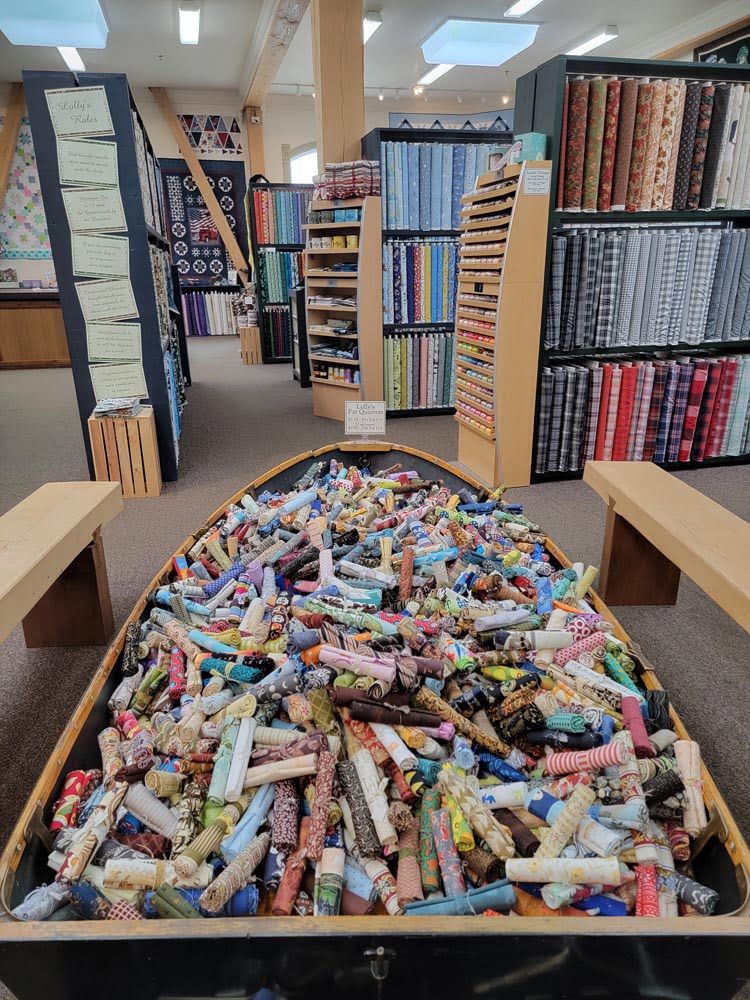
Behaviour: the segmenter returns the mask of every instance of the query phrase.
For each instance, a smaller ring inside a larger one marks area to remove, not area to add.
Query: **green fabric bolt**
[[[572,713],[557,713],[546,718],[546,726],[551,729],[572,733],[583,733],[586,729],[586,724],[584,718],[580,715]]]
[[[422,804],[420,818],[420,833],[419,856],[421,881],[425,896],[440,891],[441,885],[437,852],[431,827],[431,814],[441,806],[441,792],[437,789],[427,789],[422,798]]]
[[[634,692],[640,698],[642,698],[642,694],[616,658],[609,652],[605,654],[604,663],[605,667],[611,678]]]
[[[167,919],[203,919],[202,915],[173,887],[165,882],[158,889],[154,894],[152,900],[154,906],[160,917]]]

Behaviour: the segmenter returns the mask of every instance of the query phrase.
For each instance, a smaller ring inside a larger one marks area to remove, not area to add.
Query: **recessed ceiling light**
[[[535,23],[523,22],[447,18],[421,45],[424,60],[429,63],[474,66],[499,66],[530,46],[534,41],[539,25]]]
[[[36,0],[32,3],[22,3],[17,0],[0,0],[0,29],[13,45],[61,47],[106,48],[108,26],[98,0]]]
[[[178,8],[179,20],[179,29],[180,43],[184,45],[197,45],[199,41],[200,25],[200,6],[197,0],[180,0]]]
[[[617,25],[608,25],[596,29],[586,38],[573,48],[569,50],[566,54],[572,56],[576,56],[583,55],[592,50],[620,36]]]
[[[540,4],[543,0],[516,0],[505,10],[504,17],[521,17],[533,9]]]
[[[419,79],[418,84],[426,86],[431,84],[448,72],[454,68],[454,64],[444,63],[435,66],[431,69]]]
[[[369,11],[365,13],[363,20],[363,44],[367,43],[375,32],[382,26],[383,21],[381,12]]]
[[[76,48],[72,47],[58,47],[58,50],[69,69],[74,72],[85,72],[85,66],[81,57]]]

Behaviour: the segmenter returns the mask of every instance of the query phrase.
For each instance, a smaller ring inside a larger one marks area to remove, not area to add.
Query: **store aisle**
[[[125,511],[105,531],[105,545],[117,627],[154,573],[186,535],[219,504],[249,480],[295,454],[339,440],[343,425],[312,416],[310,394],[298,388],[286,366],[247,367],[240,365],[236,338],[208,338],[189,342],[193,377],[183,439],[180,481],[166,485],[161,498],[126,501]],[[750,638],[685,579],[676,607],[621,609],[620,618],[656,666],[688,728],[701,743],[706,759],[743,830],[750,829],[750,782],[747,762],[745,697]],[[102,656],[102,648],[26,651],[19,628],[0,649],[4,696],[0,701],[0,757],[3,761],[4,808],[0,820],[0,843],[5,839],[68,718]],[[0,513],[46,481],[87,477],[70,370],[0,372]],[[525,502],[529,516],[539,519],[551,536],[572,556],[596,564],[599,557],[605,513],[600,499],[580,481],[551,483],[511,492],[512,499]],[[388,438],[449,459],[456,455],[456,424],[450,416],[389,421]],[[679,476],[745,518],[750,518],[747,469],[726,467],[684,472]],[[11,448],[11,441],[23,441],[23,448]]]

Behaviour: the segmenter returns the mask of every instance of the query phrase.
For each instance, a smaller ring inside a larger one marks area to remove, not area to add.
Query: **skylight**
[[[98,0],[0,0],[0,29],[13,45],[98,49],[106,47],[108,27]]]
[[[484,20],[476,19],[469,20],[448,18],[421,44],[423,56],[427,63],[472,66],[499,66],[530,46],[534,41],[539,25],[535,23]]]

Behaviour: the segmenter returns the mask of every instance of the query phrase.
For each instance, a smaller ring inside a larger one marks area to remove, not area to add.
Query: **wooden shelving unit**
[[[536,383],[535,360],[539,350],[541,296],[544,282],[545,242],[551,171],[550,161],[530,161],[480,175],[474,193],[463,197],[455,328],[456,346],[455,402],[459,436],[458,466],[469,470],[490,488],[500,484],[519,485],[524,476],[524,456],[519,446],[533,430]]]
[[[314,415],[344,421],[346,400],[383,400],[381,217],[380,198],[374,197],[332,202],[315,200],[311,204],[311,212],[350,208],[360,208],[360,219],[356,221],[321,222],[312,221],[306,225],[307,243],[305,250],[305,280],[307,331]],[[329,235],[335,237],[358,236],[358,248],[312,248],[309,240]],[[345,347],[357,344],[357,359],[327,357],[316,352],[323,346],[338,341]],[[331,370],[337,368],[347,369],[360,378],[359,383],[317,377],[315,370],[323,363]],[[356,298],[356,306],[310,304],[311,298],[327,294]],[[342,332],[320,331],[328,316],[355,322],[353,330]],[[351,264],[355,259],[357,263],[357,271],[334,271],[336,263]]]

